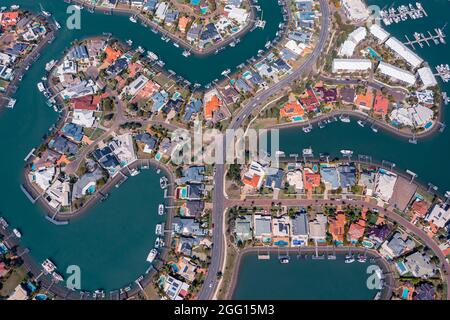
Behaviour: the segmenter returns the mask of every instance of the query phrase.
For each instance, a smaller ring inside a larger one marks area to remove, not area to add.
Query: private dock
[[[443,82],[447,83],[450,79],[450,68],[449,64],[440,64],[442,65],[437,65],[436,68],[437,74],[434,75],[437,76],[441,78]]]
[[[433,43],[436,45],[442,44],[446,44],[445,40],[446,36],[443,30],[444,30],[445,26],[442,28],[435,28],[433,33],[427,30],[426,34],[424,33],[415,32],[413,36],[415,38],[411,41],[407,35],[405,35],[406,40],[407,41],[403,44],[411,46],[415,51],[415,45],[417,45],[421,48],[423,48],[425,43],[429,48]]]

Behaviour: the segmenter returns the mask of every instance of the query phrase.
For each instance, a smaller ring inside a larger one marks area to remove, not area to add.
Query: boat
[[[340,153],[344,156],[351,156],[353,155],[353,151],[349,150],[341,150]]]
[[[311,132],[311,128],[309,127],[303,127],[302,129],[304,133],[307,133]]]
[[[140,172],[140,171],[136,169],[132,169],[134,170],[131,170],[130,175],[133,176],[137,176]]]
[[[231,47],[235,47],[236,45],[237,44],[233,41],[228,45]]]
[[[133,41],[130,39],[125,42],[130,46],[134,45],[133,44]]]
[[[351,255],[347,255],[345,261],[345,263],[350,264],[348,263],[353,263],[355,260],[353,256]]]
[[[50,274],[54,272],[57,269],[55,265],[50,259],[47,259],[41,264],[45,271]]]
[[[57,62],[56,60],[52,60],[46,64],[45,69],[48,73],[56,64]]]
[[[147,57],[151,60],[153,61],[158,60],[158,56],[154,53],[151,51],[147,51]]]
[[[160,185],[161,189],[163,189],[167,188],[168,184],[168,180],[167,177],[164,176],[160,178]]]
[[[158,253],[158,252],[155,248],[151,250],[148,255],[146,261],[150,262],[151,263],[153,262],[156,257]]]
[[[325,127],[326,126],[322,123],[324,122],[319,121],[318,124],[319,128],[321,128],[321,129]]]
[[[359,126],[364,127],[365,126],[365,122],[361,120],[358,120],[357,122]]]
[[[159,241],[161,241],[159,237],[157,237],[155,241],[155,248],[158,249],[160,248],[161,244],[161,242]]]
[[[9,7],[11,8],[10,9],[14,11],[15,10],[19,10],[20,8],[20,6],[18,5],[13,5]],[[2,7],[2,11],[5,11],[3,9],[7,10],[6,9],[6,7]]]
[[[378,132],[378,128],[374,126],[371,127],[371,128],[373,132],[377,133]]]
[[[163,224],[157,224],[155,230],[155,234],[157,235],[161,235],[163,234],[162,230],[163,228]]]
[[[339,118],[341,122],[348,123],[350,123],[351,122],[349,117],[347,116],[341,115]]]
[[[105,292],[103,290],[99,289],[97,290],[95,290],[93,294],[93,297],[96,298],[105,298]]]
[[[44,84],[41,82],[40,81],[37,85],[39,92],[43,92],[45,89]]]
[[[363,255],[359,255],[358,258],[358,262],[363,263],[365,263],[367,260],[365,256]]]
[[[133,23],[137,23],[137,20],[135,16],[132,16],[128,19]]]
[[[22,235],[18,229],[13,229],[13,232],[14,234],[17,238],[21,238],[22,236]]]
[[[180,47],[178,43],[174,42],[173,45],[178,48]]]
[[[162,204],[160,204],[158,208],[158,215],[164,215],[164,205]]]
[[[13,109],[16,103],[16,99],[10,98],[8,103],[6,107],[12,109]]]
[[[157,237],[155,241],[155,248],[158,248],[156,249],[163,247],[164,247],[165,244],[163,239],[159,237]]]
[[[191,54],[189,51],[185,50],[184,50],[182,54],[184,57],[189,57]]]
[[[54,21],[54,22],[57,29],[61,29],[61,26],[55,18]]]
[[[62,276],[58,273],[54,271],[52,274],[53,277],[56,281],[60,282],[64,280]]]
[[[303,157],[304,156],[313,156],[313,151],[311,147],[307,148],[306,148],[302,150]]]
[[[288,264],[290,261],[289,257],[281,257],[283,258],[279,258],[281,259],[279,260],[281,264]]]

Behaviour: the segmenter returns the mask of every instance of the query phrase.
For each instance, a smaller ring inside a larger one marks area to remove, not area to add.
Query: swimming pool
[[[179,189],[179,194],[181,199],[185,199],[187,196],[187,187],[183,187]]]
[[[403,261],[400,261],[396,263],[396,267],[400,274],[401,275],[403,275],[408,272],[408,270],[406,266]]]
[[[409,294],[409,290],[407,288],[403,288],[402,291],[402,299],[408,299]]]
[[[378,59],[380,62],[382,59],[376,51],[375,51],[370,47],[367,48],[367,49],[371,57]]]
[[[431,120],[430,122],[429,122],[426,124],[425,124],[424,128],[427,129],[431,127],[433,123]]]
[[[367,248],[373,248],[374,246],[375,245],[371,242],[366,240],[365,239],[362,243],[363,246]]]
[[[296,122],[301,121],[304,119],[300,116],[294,116],[293,118],[292,116],[292,121]]]

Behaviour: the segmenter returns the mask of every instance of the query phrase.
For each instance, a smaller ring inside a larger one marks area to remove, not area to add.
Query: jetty
[[[450,68],[449,64],[440,64],[435,67],[437,72],[435,75],[441,78],[443,82],[447,83],[450,79]]]
[[[413,40],[409,39],[410,38],[406,35],[405,34],[406,42],[403,44],[411,46],[415,51],[415,45],[417,45],[421,48],[423,48],[425,44],[429,47],[434,43],[436,45],[442,44],[446,44],[445,40],[446,36],[444,32],[445,25],[443,28],[435,28],[433,33],[429,31],[427,31],[424,33],[415,32],[413,35]]]
[[[416,2],[415,6],[411,3],[407,5],[400,5],[399,7],[395,8],[391,6],[390,8],[381,10],[380,13],[380,17],[385,25],[389,25],[393,23],[399,23],[405,21],[409,19],[413,19],[414,20],[429,16],[425,10],[420,2]]]

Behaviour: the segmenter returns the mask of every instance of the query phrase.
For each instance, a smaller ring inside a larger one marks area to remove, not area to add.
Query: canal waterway
[[[1,0],[1,6],[20,5],[22,9],[40,12],[39,2],[64,27],[57,32],[55,41],[47,46],[25,75],[14,97],[18,102],[13,110],[0,110],[0,148],[2,156],[0,170],[2,181],[0,185],[0,216],[4,216],[12,227],[18,227],[22,233],[21,245],[30,249],[31,254],[39,264],[47,257],[54,261],[63,276],[68,265],[78,265],[82,271],[81,283],[83,291],[99,289],[112,290],[123,287],[132,282],[149,268],[146,258],[155,241],[155,224],[161,222],[157,212],[158,204],[163,201],[163,194],[159,186],[159,177],[153,169],[131,178],[118,189],[113,191],[107,200],[95,206],[89,212],[74,220],[68,226],[56,226],[44,219],[44,212],[25,197],[20,188],[25,157],[32,148],[40,144],[42,137],[57,120],[57,114],[45,104],[45,98],[38,92],[36,85],[44,74],[45,64],[53,59],[60,59],[64,51],[69,48],[74,40],[110,33],[120,40],[132,39],[134,43],[154,52],[166,62],[166,68],[173,70],[193,83],[206,84],[219,77],[223,70],[235,67],[247,59],[256,55],[259,49],[263,49],[266,42],[273,39],[282,19],[281,10],[276,1],[263,0],[260,4],[268,21],[264,30],[258,29],[243,36],[241,41],[234,48],[228,47],[216,55],[183,57],[181,49],[163,41],[149,29],[129,21],[127,16],[117,15],[108,16],[100,13],[92,14],[83,9],[80,30],[67,30],[65,26],[67,4],[61,0]]]
[[[281,264],[274,256],[269,260],[258,260],[256,253],[249,253],[242,258],[238,276],[238,284],[233,295],[233,299],[255,299],[270,300],[274,299],[299,300],[370,300],[374,298],[378,291],[368,287],[367,280],[370,275],[366,272],[370,263],[359,263],[345,264],[343,255],[337,255],[337,260],[330,260],[296,259],[292,258],[290,264]]]
[[[437,186],[442,193],[450,189],[450,170],[447,165],[450,158],[450,131],[448,127],[441,133],[425,138],[419,138],[417,145],[409,143],[407,139],[394,136],[381,130],[377,133],[373,132],[368,124],[363,128],[357,125],[354,119],[350,125],[340,122],[329,124],[321,130],[315,125],[311,133],[305,134],[300,128],[292,128],[281,130],[280,135],[280,149],[287,153],[301,153],[303,148],[312,147],[316,156],[321,152],[327,152],[334,156],[340,156],[340,150],[345,149],[353,150],[355,154],[371,155],[374,160],[387,160],[396,164],[399,169],[409,169],[418,174],[419,180],[425,183],[431,182]],[[393,35],[404,42],[406,34],[411,40],[414,32],[425,32],[429,30],[433,33],[434,28],[441,28],[446,24],[450,10],[450,2],[445,0],[421,1],[429,16],[416,20],[410,20],[384,27]],[[430,65],[433,70],[436,65],[444,63],[450,63],[450,52],[449,37],[446,44],[425,46],[421,49],[417,46],[417,53]],[[375,4],[382,8],[386,5],[391,5],[394,1],[371,0],[368,4]],[[450,84],[437,80],[444,91],[450,92]],[[443,106],[443,123],[448,123],[448,116],[447,107]],[[415,1],[395,1],[395,7],[404,4],[416,2]],[[448,25],[444,30],[448,35],[450,30]]]

